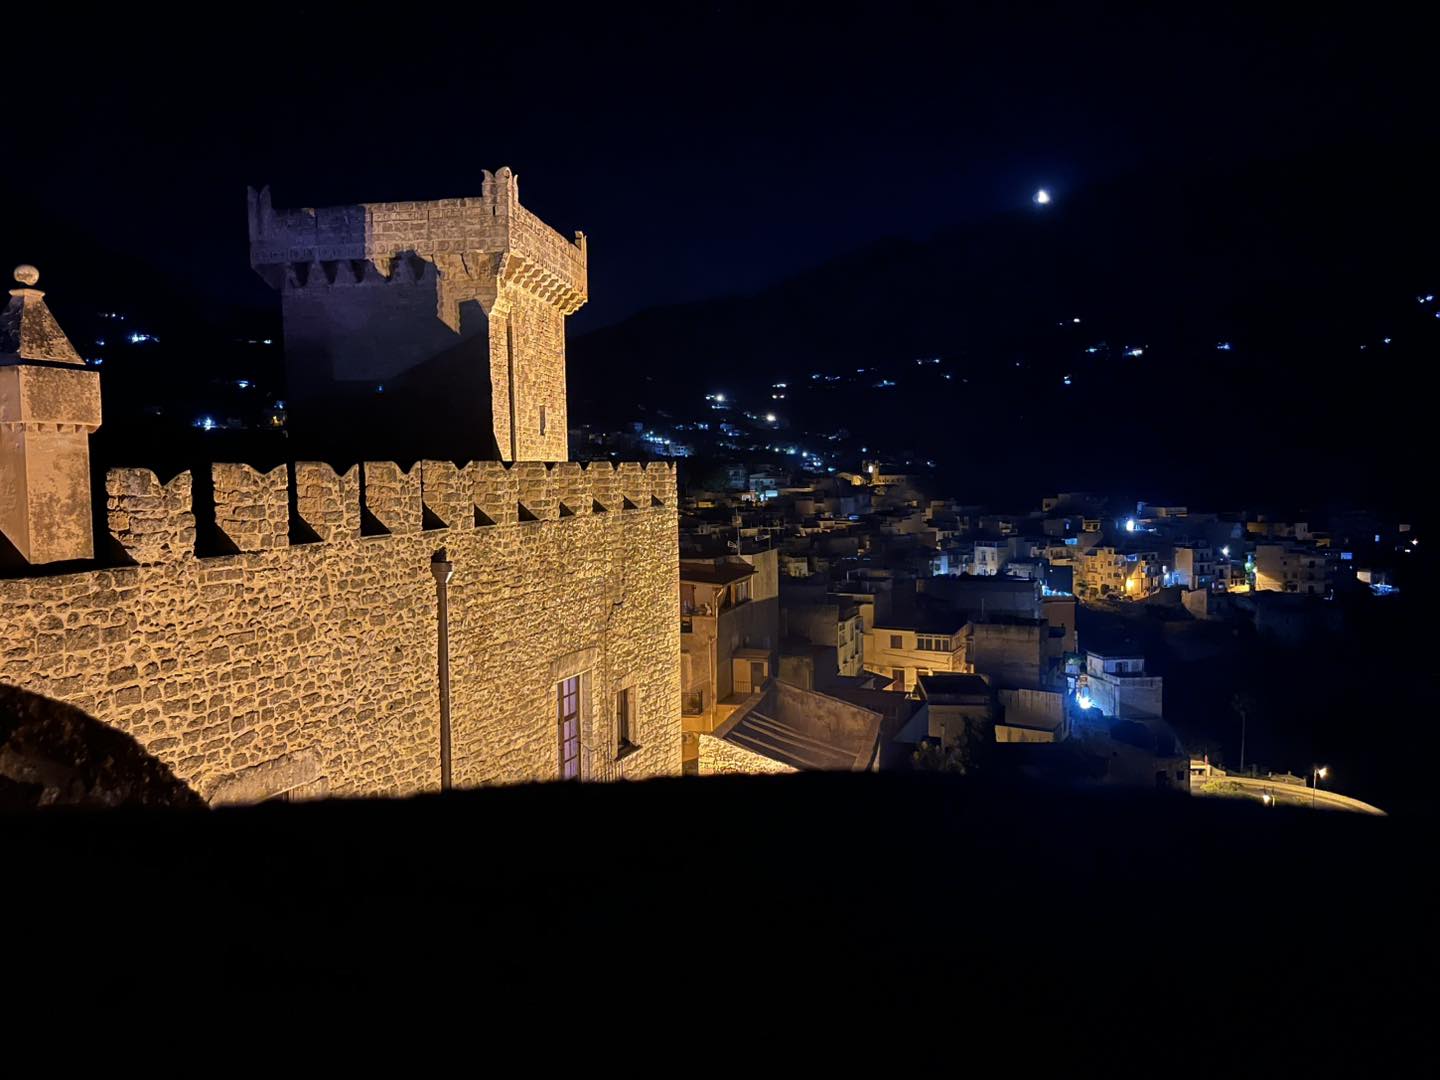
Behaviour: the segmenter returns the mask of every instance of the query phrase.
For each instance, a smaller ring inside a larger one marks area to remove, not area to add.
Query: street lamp
[[[1315,808],[1316,800],[1316,792],[1319,780],[1325,778],[1328,773],[1328,767],[1316,767],[1313,774],[1312,789],[1312,809]]]
[[[1262,795],[1262,801],[1264,805],[1269,806],[1273,803],[1274,800],[1272,795],[1265,791]]]

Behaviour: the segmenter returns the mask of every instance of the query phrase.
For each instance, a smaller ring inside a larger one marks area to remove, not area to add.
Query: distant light
[[[1136,523],[1134,519],[1127,519],[1125,526],[1126,531],[1130,532],[1134,532],[1136,528]]]
[[[91,360],[90,363],[95,366],[103,365],[104,361],[103,357],[96,357]]]
[[[217,426],[216,421],[211,417],[207,415],[199,418],[194,422],[194,426],[206,431],[214,430]]]
[[[725,395],[717,393],[715,396],[715,401],[723,403],[725,400]]]
[[[280,409],[285,409],[286,405],[284,401],[275,401],[275,408]]]
[[[132,332],[128,337],[130,344],[138,344],[148,342],[158,343],[158,338],[151,334],[139,332]]]
[[[1418,539],[1412,539],[1411,543],[1412,547],[1417,546],[1418,546]]]
[[[1033,201],[1038,205],[1048,205],[1051,201],[1051,196],[1046,189],[1042,188],[1037,190],[1033,197]]]
[[[1138,357],[1143,355],[1144,351],[1144,347],[1133,347],[1125,350],[1125,355],[1132,357]]]
[[[1220,351],[1232,351],[1233,347],[1231,343],[1228,341],[1217,343],[1216,349]]]
[[[1375,534],[1374,541],[1375,543],[1379,543],[1381,540],[1381,534]]]
[[[384,393],[385,389],[384,384],[377,384],[375,391],[377,393]]]
[[[1392,342],[1392,338],[1386,336],[1383,340],[1383,344],[1388,345]]]
[[[236,386],[241,389],[248,389],[253,385],[251,381],[246,379],[238,379],[236,382]]]
[[[1067,386],[1072,385],[1072,380],[1071,376],[1067,374],[1063,378],[1063,384]]]
[[[776,422],[777,418],[774,413],[767,413],[765,416],[765,420],[772,423]]]
[[[1093,346],[1085,348],[1086,354],[1094,354],[1100,351],[1098,346]]]
[[[1088,690],[1083,689],[1077,693],[1076,701],[1078,706],[1083,710],[1088,710],[1095,706]]]
[[[782,389],[787,388],[787,382],[777,382],[772,384],[772,388],[778,388]]]
[[[1073,324],[1080,324],[1082,319],[1075,317],[1072,321]]]
[[[270,346],[274,344],[273,339],[267,338],[262,340],[262,345]]]
[[[1223,546],[1221,550],[1221,555],[1228,558],[1230,554],[1229,546]]]
[[[107,343],[103,337],[97,337],[95,340],[95,344],[100,347],[104,347]]]

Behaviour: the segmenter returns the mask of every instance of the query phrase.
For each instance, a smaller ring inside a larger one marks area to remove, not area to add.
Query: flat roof
[[[990,696],[990,686],[981,676],[973,674],[940,673],[919,676],[918,681],[927,700],[939,704],[945,704],[949,700],[982,698],[988,700]]]
[[[725,585],[758,573],[757,568],[747,563],[726,563],[719,566],[702,563],[688,563],[682,559],[679,570],[679,577],[682,582]]]

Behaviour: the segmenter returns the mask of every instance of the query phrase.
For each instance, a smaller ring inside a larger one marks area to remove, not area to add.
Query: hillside
[[[618,422],[662,410],[679,419],[702,415],[703,394],[722,389],[743,406],[771,408],[771,383],[788,383],[781,409],[794,429],[820,434],[843,426],[869,442],[942,460],[942,466],[1016,484],[1170,486],[1177,497],[1200,497],[1216,470],[1234,479],[1271,455],[1299,453],[1321,468],[1294,481],[1322,496],[1339,488],[1375,490],[1376,467],[1407,451],[1419,404],[1384,388],[1409,375],[1440,343],[1434,305],[1416,299],[1435,290],[1437,225],[1421,208],[1435,169],[1427,163],[1353,151],[1230,170],[1218,165],[1203,173],[1149,173],[1057,197],[1055,203],[914,241],[897,240],[871,246],[755,294],[654,310],[574,340],[571,351],[572,418]],[[591,268],[603,288],[603,266]]]

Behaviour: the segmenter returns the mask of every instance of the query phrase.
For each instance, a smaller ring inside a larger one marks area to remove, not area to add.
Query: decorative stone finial
[[[39,270],[31,264],[21,264],[15,268],[13,274],[16,281],[27,287],[33,287],[39,280]]]

